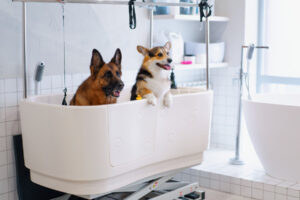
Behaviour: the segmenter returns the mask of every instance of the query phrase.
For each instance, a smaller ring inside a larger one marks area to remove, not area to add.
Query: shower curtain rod
[[[12,0],[15,2],[19,2],[46,3],[70,3],[89,4],[98,4],[117,5],[128,5],[129,1],[116,1],[98,0],[55,0]],[[187,3],[181,2],[183,3],[162,2],[150,2],[136,1],[133,3],[137,6],[177,6],[182,7],[186,6],[193,7],[198,7],[199,5],[200,4],[191,3]]]

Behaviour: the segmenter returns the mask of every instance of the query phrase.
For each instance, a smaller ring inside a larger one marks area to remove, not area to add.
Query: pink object
[[[192,64],[192,61],[182,61],[181,64],[187,65]]]

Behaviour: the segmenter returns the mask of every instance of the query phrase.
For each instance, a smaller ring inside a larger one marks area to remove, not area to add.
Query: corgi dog
[[[120,49],[117,49],[113,57],[109,63],[105,63],[99,51],[94,49],[92,53],[90,68],[91,75],[80,85],[70,103],[70,105],[86,106],[87,105],[96,105],[109,104],[116,103],[118,97],[119,97],[124,85],[123,81],[121,79],[122,72],[121,69],[121,65],[122,55]]]
[[[163,102],[166,107],[170,107],[172,103],[172,97],[170,89],[171,84],[170,80],[169,80],[172,60],[169,56],[169,52],[171,48],[171,43],[167,42],[164,46],[160,47],[155,47],[151,49],[148,49],[142,46],[137,46],[137,51],[143,55],[144,59],[141,67],[138,73],[136,78],[136,82],[132,89],[131,94],[131,100],[135,100],[139,97],[146,99],[149,104],[156,105],[158,99],[163,98]]]

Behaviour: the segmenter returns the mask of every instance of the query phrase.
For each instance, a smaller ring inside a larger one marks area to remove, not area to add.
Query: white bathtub
[[[251,139],[257,154],[267,174],[271,175],[271,176],[287,180],[300,182],[300,105],[300,95],[258,95],[252,99],[254,100],[243,100],[243,107],[247,128]]]
[[[186,88],[174,91],[174,102],[171,108],[166,108],[161,105],[154,106],[147,104],[146,100],[134,101],[127,101],[131,93],[127,90],[123,91],[118,104],[95,106],[61,106],[62,96],[46,96],[32,97],[22,101],[20,105],[25,164],[30,170],[32,181],[41,185],[64,192],[77,195],[90,195],[107,193],[149,177],[199,164],[202,162],[202,154],[207,147],[210,129],[212,104],[213,97],[212,92],[199,89]]]

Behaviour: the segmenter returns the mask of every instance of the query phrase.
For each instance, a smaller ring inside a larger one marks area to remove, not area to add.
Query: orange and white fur
[[[156,105],[158,100],[162,98],[163,102],[166,107],[170,107],[172,104],[172,97],[171,93],[170,88],[171,83],[169,78],[170,76],[171,65],[172,60],[169,56],[169,52],[171,48],[171,43],[167,42],[164,46],[160,47],[155,47],[151,49],[148,49],[142,46],[137,46],[138,52],[142,54],[144,57],[143,63],[138,73],[136,78],[136,82],[132,89],[131,94],[131,100],[135,100],[139,96],[147,100],[149,104]]]

